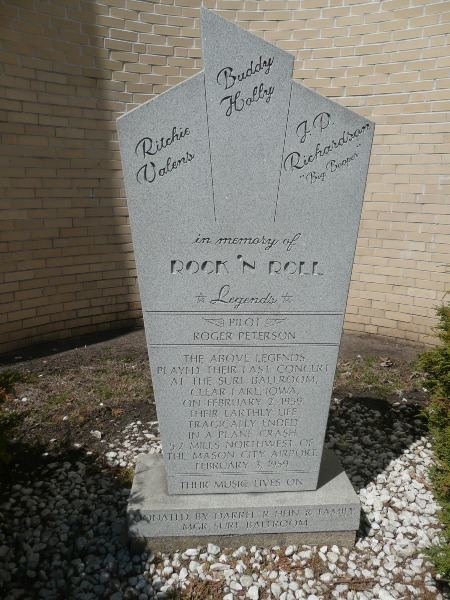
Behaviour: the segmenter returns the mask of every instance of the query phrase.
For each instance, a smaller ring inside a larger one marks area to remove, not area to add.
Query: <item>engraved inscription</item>
[[[185,467],[203,477],[208,490],[243,490],[288,488],[292,486],[301,489],[304,485],[304,470],[317,470],[320,458],[322,440],[310,434],[311,407],[318,401],[323,403],[321,389],[333,379],[333,366],[329,363],[309,359],[307,351],[273,351],[255,348],[246,348],[242,351],[203,350],[197,353],[178,353],[179,363],[158,364],[154,379],[163,378],[179,399],[176,416],[184,422],[184,428],[176,430],[176,439],[171,439],[165,448],[166,458],[181,475]],[[241,327],[266,325],[266,317],[221,317],[225,328],[215,333],[226,343],[228,337],[252,334]],[[182,490],[192,490],[194,483],[191,479],[183,478]],[[215,473],[228,475],[210,480],[204,476]],[[260,333],[274,334],[271,330]],[[325,419],[327,402],[323,410]]]
[[[315,116],[311,121],[303,120],[296,126],[295,131],[300,145],[304,144],[308,145],[308,150],[295,150],[288,153],[283,160],[284,171],[296,173],[310,184],[325,181],[326,177],[350,166],[359,156],[355,149],[360,147],[359,138],[371,132],[371,124],[367,123],[351,130],[341,130],[337,135],[327,132],[335,126],[330,113],[322,111]],[[337,159],[332,156],[338,149],[348,147],[352,148],[347,157]],[[317,141],[311,152],[309,143],[314,143],[314,138],[321,137],[323,134],[326,138],[325,142]],[[307,167],[317,163],[316,170],[307,171]],[[324,158],[328,159],[325,163]]]
[[[179,274],[185,272],[191,274],[201,273],[212,274],[229,273],[227,265],[227,261],[217,260],[213,261],[209,260],[201,261],[191,260],[185,261],[177,259],[171,260],[170,267],[170,272],[173,274]]]
[[[252,77],[259,74],[261,78],[269,74],[275,59],[273,57],[263,58],[261,55],[258,60],[251,60],[249,67],[244,71],[240,73],[235,73],[235,70],[229,66],[224,67],[217,72],[216,80],[217,84],[225,91],[232,90],[230,93],[222,97],[219,104],[225,108],[225,115],[229,117],[261,101],[268,103],[271,101],[275,88],[273,85],[267,86],[263,81],[255,84],[252,89],[244,91],[238,88],[239,84]]]
[[[213,244],[221,246],[237,245],[254,246],[262,246],[266,250],[271,250],[276,245],[281,242],[287,251],[291,251],[292,247],[296,244],[302,234],[299,232],[290,237],[282,239],[272,238],[264,235],[252,237],[251,236],[245,237],[238,237],[226,236],[220,237],[214,240],[210,237],[203,236],[199,234],[192,244]]]
[[[136,179],[139,184],[144,182],[153,183],[157,177],[164,177],[179,167],[188,163],[194,159],[195,155],[193,151],[187,151],[181,156],[174,158],[168,156],[163,162],[158,164],[153,160],[149,160],[149,157],[153,157],[159,152],[170,147],[190,134],[190,129],[187,127],[179,127],[173,126],[170,136],[163,136],[159,139],[155,139],[151,137],[145,137],[140,139],[135,146],[135,154],[143,160],[147,161],[140,167],[136,173]]]
[[[210,300],[210,304],[215,304],[230,305],[234,308],[237,309],[244,305],[251,304],[273,304],[277,303],[277,299],[269,293],[261,297],[245,297],[235,296],[229,293],[231,290],[229,285],[223,285],[220,289],[217,296]]]
[[[336,517],[350,524],[359,518],[359,509],[354,506],[336,504],[328,506],[283,506],[262,508],[256,506],[238,510],[219,510],[215,509],[174,511],[157,511],[142,513],[130,513],[130,519],[132,523],[146,522],[152,524],[152,530],[158,532],[178,527],[184,532],[196,532],[201,531],[204,535],[211,533],[241,531],[264,532],[268,530],[275,531],[307,531],[317,526],[335,522]],[[226,483],[238,491],[242,487],[239,481],[231,481]],[[223,490],[223,482],[216,482],[217,491]],[[260,479],[263,487],[268,480]],[[274,478],[273,482],[275,487],[278,480]],[[190,486],[191,482],[181,482]]]

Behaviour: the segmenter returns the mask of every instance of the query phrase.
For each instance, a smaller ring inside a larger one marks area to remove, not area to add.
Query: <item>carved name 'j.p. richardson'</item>
[[[169,494],[204,494],[316,490],[326,425],[370,155],[374,126],[369,120],[291,80],[294,57],[209,11],[202,10],[203,71],[118,119],[119,138],[139,282]]]

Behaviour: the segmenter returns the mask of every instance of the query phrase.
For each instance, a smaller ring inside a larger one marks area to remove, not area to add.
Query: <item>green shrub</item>
[[[436,463],[430,474],[433,486],[434,495],[442,507],[439,515],[444,527],[441,543],[430,549],[428,553],[437,571],[443,580],[450,581],[450,304],[437,307],[439,323],[436,329],[436,335],[443,342],[442,346],[426,351],[419,356],[418,364],[419,368],[426,372],[425,383],[430,392],[430,401],[425,410],[432,439],[432,445]]]
[[[448,399],[450,398],[450,305],[444,305],[437,308],[436,312],[439,318],[439,323],[435,329],[437,337],[443,342],[442,346],[426,351],[419,357],[419,367],[427,373],[425,383],[434,398],[441,396]]]

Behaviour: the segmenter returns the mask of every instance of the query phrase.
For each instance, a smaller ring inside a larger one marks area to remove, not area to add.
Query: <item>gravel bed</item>
[[[393,406],[386,404],[382,408],[358,401],[333,399],[327,434],[327,445],[336,451],[361,498],[362,518],[355,548],[295,546],[266,548],[248,547],[225,549],[212,544],[202,548],[182,548],[176,554],[146,554],[131,556],[126,544],[125,511],[129,490],[119,486],[108,469],[93,469],[88,460],[72,462],[51,461],[38,469],[29,480],[2,488],[0,498],[0,596],[6,600],[39,598],[64,600],[108,598],[112,600],[178,598],[177,590],[188,589],[192,598],[233,600],[238,598],[291,600],[300,599],[438,599],[449,598],[449,589],[439,585],[422,550],[438,540],[440,528],[436,516],[438,508],[428,488],[427,472],[432,462],[430,446],[415,408],[404,399]],[[137,422],[128,425],[119,440],[104,440],[104,458],[111,466],[132,467],[139,452],[161,452],[157,423]]]

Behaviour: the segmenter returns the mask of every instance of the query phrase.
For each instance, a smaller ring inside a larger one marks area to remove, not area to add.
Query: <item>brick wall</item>
[[[450,211],[447,201],[449,180],[449,4],[430,0],[298,0],[204,0],[166,0],[159,2],[132,0],[3,0],[0,9],[1,74],[0,101],[1,160],[0,279],[0,353],[40,342],[107,329],[130,326],[140,318],[140,307],[115,127],[116,117],[200,70],[199,9],[201,3],[295,55],[294,78],[376,122],[377,126],[346,318],[347,330],[433,343],[434,306],[450,286],[443,264],[448,262]]]

